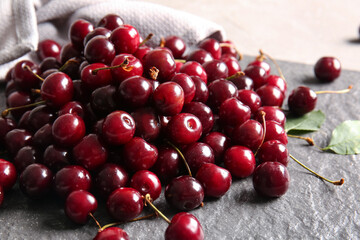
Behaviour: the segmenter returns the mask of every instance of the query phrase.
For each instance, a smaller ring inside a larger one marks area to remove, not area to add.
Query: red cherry
[[[238,90],[238,94],[237,99],[241,101],[242,103],[246,105],[251,109],[251,113],[254,113],[261,107],[262,103],[260,96],[255,92],[251,90],[241,89],[243,90]]]
[[[115,56],[115,50],[114,46],[107,37],[103,36],[96,36],[90,40],[86,43],[84,51],[84,55],[86,59],[89,63],[98,63],[111,64]]]
[[[46,100],[48,105],[56,108],[60,108],[61,107],[72,100],[74,91],[72,79],[67,75],[65,73],[59,72],[55,72],[48,76],[43,83],[41,87],[41,96],[43,100]]]
[[[201,137],[202,133],[202,125],[200,121],[195,115],[187,113],[181,113],[172,117],[168,124],[166,129],[168,137],[173,143],[182,145],[183,144],[189,144],[195,142]]]
[[[130,54],[120,54],[115,57],[111,63],[111,66],[116,66],[120,65],[127,59],[128,63],[125,68],[121,67],[115,68],[111,70],[111,73],[113,77],[114,82],[119,84],[124,81],[124,80],[133,76],[142,76],[143,74],[143,66],[140,60],[134,56]]]
[[[253,80],[254,85],[254,89],[256,90],[263,85],[266,84],[265,79],[267,77],[267,73],[265,69],[261,67],[254,65],[249,65],[244,71],[245,75],[249,77]]]
[[[88,220],[90,218],[89,214],[95,212],[97,208],[97,201],[95,197],[90,193],[84,190],[76,190],[69,194],[67,198],[66,197],[65,208],[65,212],[68,217],[74,222],[80,224],[85,224]]]
[[[119,16],[115,14],[107,14],[98,22],[97,27],[103,27],[108,29],[112,31],[113,30],[120,26],[124,23],[122,18]]]
[[[183,90],[184,92],[184,103],[190,103],[193,99],[195,95],[195,91],[196,91],[195,85],[191,77],[190,78],[187,74],[181,73],[176,73],[171,79],[172,82],[175,82],[179,84]]]
[[[153,88],[151,84],[147,79],[140,76],[134,76],[126,79],[120,83],[118,90],[118,94],[123,103],[131,108],[138,108],[147,105],[153,92]]]
[[[314,91],[309,88],[305,86],[299,86],[293,90],[289,96],[288,100],[288,104],[290,112],[296,115],[303,115],[314,110],[316,105],[317,99],[317,95]]]
[[[141,108],[131,113],[131,115],[134,119],[136,127],[135,136],[136,136],[140,137],[149,142],[154,141],[157,139],[160,133],[160,124],[159,119],[157,114],[156,114],[154,109],[149,107],[150,108]]]
[[[127,53],[133,54],[137,49],[139,47],[140,41],[140,37],[138,32],[137,29],[130,25],[124,24],[114,29],[110,37],[111,42],[113,43],[116,51],[116,54]]]
[[[154,201],[160,196],[161,192],[161,183],[158,177],[153,173],[147,170],[140,170],[135,173],[132,177],[130,183],[130,187],[131,187],[139,191],[142,196],[146,196],[144,195],[149,194],[153,202]]]
[[[200,63],[193,61],[188,61],[180,68],[180,72],[183,73],[184,73],[190,76],[197,76],[201,78],[204,83],[207,83],[207,75],[205,70]]]
[[[112,78],[111,71],[107,69],[98,71],[95,75],[93,72],[94,70],[100,68],[108,67],[108,66],[102,63],[94,63],[85,67],[81,72],[81,80],[84,85],[92,90],[93,90],[100,87],[108,85],[112,82]]]
[[[14,164],[16,168],[19,173],[23,172],[24,169],[28,166],[34,163],[39,162],[40,158],[39,152],[31,146],[24,146],[19,150],[13,160],[13,164]]]
[[[151,78],[150,74],[150,70],[154,67],[159,70],[157,81],[158,80],[162,82],[170,80],[175,72],[176,68],[176,64],[174,58],[171,53],[170,51],[163,49],[155,49],[150,51],[144,56],[143,61],[144,72],[147,77]]]
[[[221,107],[220,106],[225,100],[229,98],[236,97],[237,95],[237,89],[235,85],[231,82],[227,80],[223,79],[219,79],[212,82],[208,85],[209,93],[208,105],[213,109],[217,110]]]
[[[53,145],[49,145],[46,149],[43,156],[43,162],[44,164],[55,172],[59,171],[59,170],[68,165],[70,165],[71,159],[70,154],[68,150],[60,147],[57,147]]]
[[[254,119],[262,123],[263,121],[261,112],[264,112],[265,114],[265,120],[267,121],[272,120],[278,123],[282,126],[285,127],[286,117],[284,113],[280,108],[272,106],[262,106],[264,107],[260,107],[256,113],[254,115]]]
[[[183,212],[179,212],[181,213],[177,213],[172,219],[171,222],[167,228],[165,232],[165,240],[183,240],[187,239],[196,240],[204,240],[204,233],[201,225],[197,218],[193,215],[189,213]]]
[[[114,190],[118,188],[127,186],[129,179],[128,173],[126,172],[124,168],[120,166],[113,163],[106,163],[99,171],[96,175],[95,182],[95,187],[100,196],[107,198]]]
[[[262,142],[263,136],[263,127],[258,121],[252,120],[251,119],[234,128],[231,138],[233,143],[237,145],[244,146],[249,148],[253,151],[255,151],[258,149]]]
[[[214,59],[210,53],[203,49],[197,49],[193,51],[188,55],[186,61],[194,61],[200,63],[201,65],[205,63],[213,60]]]
[[[195,95],[193,99],[194,102],[199,102],[206,103],[208,99],[209,95],[209,91],[206,84],[200,77],[196,76],[190,76],[192,79],[195,85]]]
[[[231,145],[231,141],[227,136],[222,133],[218,132],[211,132],[202,139],[202,143],[203,142],[209,145],[212,149],[214,153],[215,159],[217,163],[221,162],[223,160],[223,156],[225,152]]]
[[[85,133],[85,126],[84,122],[79,116],[72,114],[66,114],[59,116],[54,122],[52,126],[52,133],[55,143],[59,145],[59,146],[72,147],[74,146],[84,137]]]
[[[110,227],[103,230],[99,230],[97,234],[93,240],[130,240],[130,238],[126,232],[122,229],[118,227]]]
[[[41,41],[38,43],[38,48],[36,52],[40,60],[44,60],[45,58],[50,57],[59,58],[61,49],[61,46],[55,41],[50,39],[46,39]]]
[[[277,140],[270,140],[265,142],[264,142],[259,150],[258,154],[258,158],[260,162],[260,163],[272,161],[270,162],[279,162],[286,166],[288,165],[288,156],[289,154],[285,144]]]
[[[205,103],[197,102],[191,102],[184,105],[183,110],[184,111],[181,112],[190,113],[198,117],[202,125],[203,131],[202,129],[202,134],[204,135],[208,133],[212,130],[214,123],[214,119],[213,114],[211,108],[204,104]]]
[[[152,169],[160,179],[163,183],[167,183],[175,177],[179,175],[180,169],[181,160],[180,156],[174,148],[170,147],[159,146],[158,151],[158,158]]]
[[[30,104],[32,103],[32,100],[30,95],[28,92],[20,91],[14,91],[9,95],[7,99],[7,103],[6,103],[9,108],[18,107]],[[24,109],[19,109],[11,111],[11,115],[16,119],[17,119],[21,118],[24,113],[26,112],[27,108],[22,108]]]
[[[180,85],[174,82],[167,82],[160,84],[155,90],[153,94],[153,103],[156,110],[162,115],[168,116],[172,116],[177,114],[180,113],[183,107],[184,103],[184,92]]]
[[[6,118],[0,117],[0,148],[1,150],[2,146],[5,146],[5,137],[8,132],[12,130],[16,127],[16,123],[13,119],[9,118]]]
[[[225,126],[235,127],[241,124],[250,119],[251,115],[251,111],[249,107],[245,105],[241,102],[235,98],[230,98],[226,100],[221,104],[219,112],[219,116],[221,123]]]
[[[267,75],[269,75],[271,70],[271,69],[270,65],[266,62],[262,60],[258,59],[254,60],[254,61],[249,63],[248,66],[256,66],[260,67],[264,69]]]
[[[15,156],[16,154],[22,147],[27,146],[32,144],[32,135],[27,131],[23,129],[13,129],[6,134],[5,138],[6,148],[9,152],[11,155]]]
[[[341,64],[339,60],[337,58],[333,57],[321,57],[316,63],[314,67],[314,71],[316,76],[320,81],[325,82],[331,82],[333,81],[340,76],[341,70]]]
[[[0,159],[0,184],[5,192],[11,189],[15,183],[17,178],[17,172],[15,166],[10,162],[3,159]]]
[[[284,144],[287,145],[288,142],[287,135],[283,127],[278,123],[274,121],[270,120],[268,121],[266,121],[266,128],[265,141],[274,140],[278,140]]]
[[[256,92],[260,98],[263,106],[276,106],[281,107],[283,103],[284,97],[283,93],[282,92],[278,87],[266,84],[257,89]]]
[[[228,68],[226,64],[220,60],[213,60],[208,62],[207,62],[202,65],[207,74],[207,79],[208,83],[210,83],[214,81],[222,78],[226,78],[229,76],[229,72]]]
[[[215,162],[214,155],[213,151],[210,146],[205,143],[200,142],[196,142],[186,146],[185,150],[183,152],[185,158],[193,174],[197,174],[196,173],[203,164],[208,163],[213,163]]]
[[[103,123],[102,129],[102,133],[103,137],[108,144],[113,145],[121,145],[126,143],[131,140],[135,133],[135,123],[131,115],[123,111],[116,111],[109,114],[105,119]]]
[[[186,49],[186,45],[183,39],[177,36],[169,36],[165,38],[165,47],[166,47],[171,50],[172,53],[175,59],[181,59]]]
[[[253,173],[256,166],[256,163],[255,158],[253,153],[249,148],[241,146],[232,146],[231,148],[227,149],[224,155],[224,162],[225,166],[230,172],[234,177],[245,178],[249,176]]]
[[[12,78],[17,86],[22,89],[27,90],[37,87],[39,83],[39,79],[34,75],[36,74],[40,75],[40,70],[38,66],[34,63],[30,61],[26,60],[22,60],[24,61],[19,61],[14,67],[12,73]],[[27,66],[32,70],[30,71],[25,67]]]
[[[95,29],[94,28],[93,25],[89,22],[85,20],[81,19],[79,19],[72,23],[69,30],[69,38],[76,49],[81,50],[84,48],[83,41],[84,43],[84,38],[85,38],[87,34],[88,34]]]

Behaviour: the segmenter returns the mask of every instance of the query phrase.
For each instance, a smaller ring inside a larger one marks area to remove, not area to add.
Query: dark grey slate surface
[[[259,197],[253,190],[251,178],[234,180],[231,190],[223,197],[217,200],[207,200],[204,207],[191,212],[201,221],[207,240],[233,239],[360,239],[360,209],[358,205],[360,198],[360,161],[359,156],[343,156],[321,151],[314,147],[309,146],[301,140],[289,139],[288,149],[293,155],[318,172],[332,179],[346,178],[343,186],[339,187],[328,184],[311,175],[291,160],[288,169],[291,176],[291,184],[287,193],[280,198],[270,200]],[[17,186],[10,192],[6,193],[4,204],[0,209],[0,239],[91,239],[96,235],[97,227],[91,220],[86,226],[77,226],[70,222],[64,215],[61,201],[53,197],[40,201],[32,201],[23,196]],[[350,94],[336,95],[319,95],[317,108],[322,110],[326,115],[326,120],[320,132],[308,134],[313,137],[319,146],[325,146],[329,142],[332,130],[344,120],[359,119],[360,113],[360,90],[359,86],[360,72],[343,71],[340,78],[330,84],[320,84],[313,77],[313,70],[312,66],[287,62],[279,62],[284,74],[288,81],[288,92],[298,85],[308,85],[315,90],[336,89],[346,88],[352,83],[354,87]],[[149,220],[121,225],[128,233],[132,239],[162,239],[167,223],[160,219]],[[99,211],[94,214],[102,224],[110,223],[111,219],[107,215],[103,200],[99,202]],[[170,216],[176,213],[168,209],[163,196],[154,204]],[[0,105],[4,107],[3,86],[0,91]],[[253,58],[247,57],[242,63],[243,68]]]

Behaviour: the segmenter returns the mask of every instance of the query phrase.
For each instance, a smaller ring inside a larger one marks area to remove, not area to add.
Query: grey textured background
[[[234,180],[230,191],[224,196],[217,200],[206,200],[204,207],[191,211],[200,221],[204,229],[205,235],[207,240],[232,239],[360,239],[360,214],[358,205],[360,185],[360,161],[359,156],[343,156],[321,151],[314,147],[309,146],[301,140],[289,139],[288,149],[293,155],[312,168],[330,179],[346,178],[344,185],[339,187],[328,184],[311,175],[305,170],[291,160],[288,167],[291,178],[290,188],[285,195],[277,199],[265,199],[258,196],[253,189],[251,178]],[[4,203],[0,210],[0,239],[92,239],[96,234],[97,228],[93,221],[84,226],[74,225],[64,216],[62,202],[53,197],[40,201],[32,201],[23,196],[17,186],[11,191],[6,193]],[[339,79],[330,84],[322,84],[313,79],[313,66],[286,62],[279,62],[281,67],[288,82],[288,94],[296,85],[307,85],[315,90],[336,89],[347,88],[349,84],[353,84],[354,88],[349,94],[337,95],[321,95],[318,99],[317,109],[321,109],[326,115],[326,120],[319,132],[307,135],[313,137],[318,145],[324,147],[329,142],[332,130],[340,123],[345,120],[358,119],[360,115],[360,97],[359,86],[360,72],[343,71]],[[167,223],[161,219],[148,220],[119,225],[124,228],[132,239],[162,239]],[[107,216],[104,201],[100,201],[98,210],[95,215],[103,226],[113,221]],[[154,203],[170,217],[176,213],[167,207],[163,196]],[[4,108],[4,98],[3,87],[0,89],[0,105]],[[247,57],[241,63],[243,68],[252,57]],[[147,208],[144,213],[151,213]],[[277,73],[274,68],[271,73]]]

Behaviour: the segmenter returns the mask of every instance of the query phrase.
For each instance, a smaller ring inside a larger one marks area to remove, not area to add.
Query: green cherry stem
[[[189,176],[192,177],[192,174],[189,166],[186,160],[184,155],[182,153],[179,148],[172,143],[170,141],[166,140],[167,144],[168,144],[175,149],[182,159],[187,169]]]
[[[145,45],[147,41],[148,42],[154,35],[155,34],[152,33],[148,34],[148,35],[139,45],[139,47],[144,45],[144,43]]]
[[[45,80],[40,76],[34,72],[32,70],[28,65],[24,65],[26,66],[23,66],[23,68],[29,71],[40,80],[43,81]]]
[[[125,57],[124,61],[121,64],[113,66],[107,67],[98,68],[93,70],[92,69],[92,74],[95,75],[99,72],[97,71],[105,70],[109,70],[113,69],[122,68],[126,71],[128,72],[132,70],[134,68],[128,66],[129,62],[128,57]]]
[[[37,102],[26,105],[15,107],[5,109],[1,114],[2,117],[5,117],[12,111],[20,109],[27,108],[39,105],[44,104],[47,102],[45,101],[40,101],[38,102]]]
[[[316,94],[341,94],[350,92],[350,90],[351,90],[353,86],[352,85],[348,85],[350,86],[346,89],[340,90],[329,90],[319,91],[315,91]]]
[[[61,72],[62,72],[71,64],[77,64],[81,63],[77,60],[73,59],[70,59],[66,61],[58,70]]]
[[[102,228],[100,224],[91,212],[90,211],[89,215],[95,222],[99,228],[99,229],[103,229]]]

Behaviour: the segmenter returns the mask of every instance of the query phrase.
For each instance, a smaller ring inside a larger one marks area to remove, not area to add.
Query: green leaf
[[[338,154],[347,155],[352,154],[356,154],[360,153],[360,120],[349,120],[345,121],[339,125],[333,130],[331,139],[329,145],[322,150],[331,150]]]
[[[293,117],[289,116],[286,121],[285,127],[285,131],[288,133],[291,131],[304,132],[315,131],[319,130],[321,126],[325,119],[325,114],[320,110],[316,111],[313,111],[304,115],[300,117]]]

